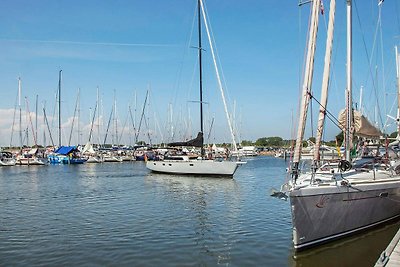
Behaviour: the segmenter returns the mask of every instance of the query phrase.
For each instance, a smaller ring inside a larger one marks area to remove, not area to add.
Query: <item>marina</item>
[[[73,165],[23,166],[0,169],[0,198],[2,210],[0,230],[0,266],[73,265],[110,265],[127,266],[131,265],[150,266],[158,265],[169,266],[185,265],[288,266],[347,266],[355,265],[373,266],[397,231],[400,224],[396,222],[388,224],[365,233],[324,245],[318,248],[298,253],[293,250],[291,228],[290,207],[288,202],[278,200],[269,196],[270,190],[278,187],[283,181],[275,177],[284,177],[287,162],[276,157],[260,156],[247,159],[247,164],[238,169],[234,179],[197,177],[158,174],[147,171],[144,162],[131,162]]]
[[[22,0],[1,2],[0,31],[0,84],[2,94],[0,106],[0,266],[340,266],[397,266],[400,262],[400,46],[400,0],[328,0],[298,0],[297,4],[278,1],[178,0],[174,2],[157,1],[99,2],[90,0],[84,4],[60,1],[32,3]]]

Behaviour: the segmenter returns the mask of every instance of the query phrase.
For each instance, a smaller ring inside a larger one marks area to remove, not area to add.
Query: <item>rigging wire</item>
[[[310,105],[310,125],[311,137],[315,137],[314,135],[314,131],[313,116],[313,105],[311,100]],[[312,96],[312,92],[310,90],[309,95]]]
[[[223,90],[226,95],[227,103],[229,103],[229,111],[233,110],[232,103],[228,88],[226,81],[225,76],[223,69],[223,65],[222,65],[218,50],[217,45],[212,28],[212,25],[210,17],[208,16],[208,12],[206,4],[204,0],[203,0],[203,4],[205,12],[208,22],[208,26],[210,34],[210,37],[214,47],[216,60],[218,65],[221,77],[221,81],[223,85]],[[237,131],[237,127],[236,123],[233,118],[234,114],[233,115],[231,111],[228,115],[229,115],[229,119],[231,123],[233,126],[233,133],[235,140],[238,138]]]
[[[376,82],[373,76],[373,72],[371,66],[373,54],[374,49],[377,37],[379,22],[381,18],[381,14],[380,9],[381,11],[381,6],[379,6],[379,15],[377,24],[375,32],[373,49],[372,52],[371,57],[369,56],[366,44],[364,31],[363,30],[359,13],[357,6],[356,1],[354,1],[354,4],[358,22],[361,32],[364,50],[366,56],[369,63],[369,68],[368,68],[370,76],[367,77],[367,83],[368,81],[368,77],[371,77],[373,87],[373,91],[375,94],[376,103],[378,108],[378,115],[381,123],[383,123],[383,121],[380,107],[378,99],[378,95]]]
[[[298,83],[299,81],[298,90],[298,95],[301,96],[302,92],[302,77],[304,77],[306,62],[306,56],[308,43],[309,35],[309,31],[307,31],[306,38],[306,44],[304,47],[303,56],[303,60],[299,59],[299,72]],[[299,6],[299,30],[298,35],[299,33],[299,40],[298,38],[299,44],[299,51],[301,51],[301,42],[302,44],[301,37],[302,34],[301,29],[301,24],[302,26],[301,19],[302,21],[301,14],[301,6]],[[296,133],[296,127],[293,127],[292,138],[293,142],[292,146],[291,151],[294,151],[295,142],[296,136],[295,131]],[[298,97],[297,110],[297,114],[300,114],[301,102],[301,97]],[[312,8],[310,8],[310,13],[308,19],[308,25],[307,29],[309,29],[311,24],[311,18]],[[297,126],[298,128],[298,123]]]
[[[191,27],[187,36],[185,46],[184,44],[185,49],[183,49],[183,53],[181,63],[178,69],[178,73],[177,73],[174,84],[174,93],[172,94],[172,98],[170,101],[171,105],[176,107],[177,103],[178,95],[183,95],[180,92],[180,86],[182,82],[182,76],[184,67],[184,63],[187,57],[190,46],[192,39],[195,26],[197,10],[197,5],[194,5],[193,12]],[[193,88],[194,73],[197,65],[195,63],[193,68],[191,80],[189,84],[189,89]],[[186,90],[187,98],[187,99],[191,99],[189,97],[191,92],[190,90]],[[167,128],[171,126],[167,123],[165,127],[163,128]],[[178,123],[176,123],[175,128],[176,130],[178,127]]]
[[[323,107],[326,113],[326,117],[340,129],[343,130],[341,129],[345,130],[345,125],[341,124],[339,120],[330,112],[329,112],[327,108],[322,106],[322,104],[309,92],[310,99],[313,99],[317,102],[319,106]]]

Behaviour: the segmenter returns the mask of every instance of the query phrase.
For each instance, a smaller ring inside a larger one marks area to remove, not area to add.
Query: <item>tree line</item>
[[[296,141],[294,140],[284,140],[283,138],[276,136],[272,136],[274,137],[266,137],[258,138],[255,142],[248,140],[244,140],[241,142],[241,146],[247,146],[268,147],[289,147]],[[327,141],[323,141],[323,143],[329,146],[336,146],[341,145],[344,139],[343,132],[341,132],[337,135],[336,135],[334,140]],[[387,136],[389,138],[394,138],[397,136],[397,132],[394,132]],[[315,143],[315,137],[310,137],[308,140],[314,143]],[[303,141],[303,146],[307,146],[307,141]]]

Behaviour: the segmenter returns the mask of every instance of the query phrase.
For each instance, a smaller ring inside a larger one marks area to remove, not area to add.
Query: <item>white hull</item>
[[[123,161],[121,157],[115,156],[104,156],[104,162],[121,162]]]
[[[47,159],[44,159],[42,160],[38,158],[32,157],[34,158],[21,158],[17,159],[16,165],[45,165],[47,161]]]
[[[146,167],[152,171],[157,172],[173,174],[203,175],[218,176],[233,176],[236,170],[243,162],[225,161],[201,160],[165,160],[163,161],[147,161]]]
[[[331,182],[323,181],[330,175],[316,175],[316,178],[322,178],[318,184],[310,184],[309,180],[305,180],[301,183],[295,186],[289,193],[292,214],[293,226],[293,241],[295,249],[302,249],[355,233],[377,225],[400,216],[400,176],[394,176],[387,171],[367,172],[354,172],[350,171],[348,174],[344,173],[343,176],[349,180],[341,180],[337,174],[337,182]]]
[[[98,156],[91,156],[87,159],[86,163],[103,163],[104,161],[104,159]]]
[[[4,160],[0,160],[0,166],[12,166],[16,165],[16,160],[14,159],[2,159]]]

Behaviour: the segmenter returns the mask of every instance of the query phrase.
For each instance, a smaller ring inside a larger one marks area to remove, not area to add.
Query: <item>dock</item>
[[[400,266],[400,228],[398,231],[387,247],[381,254],[378,260],[375,265],[375,267],[384,267],[382,266],[389,267]]]

